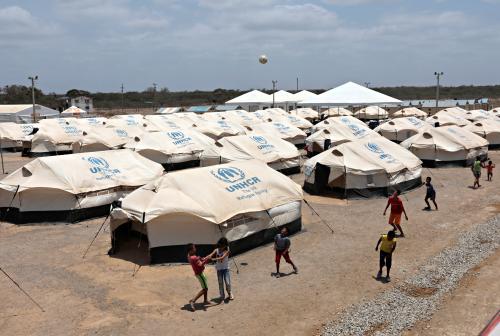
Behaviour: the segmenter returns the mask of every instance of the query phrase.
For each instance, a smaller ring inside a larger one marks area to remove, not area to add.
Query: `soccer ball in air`
[[[268,61],[267,56],[265,55],[261,55],[259,58],[259,62],[262,64],[266,64]]]

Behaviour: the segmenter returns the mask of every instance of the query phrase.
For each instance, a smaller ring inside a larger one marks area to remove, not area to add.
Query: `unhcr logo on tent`
[[[414,117],[408,117],[407,119],[409,122],[410,123],[415,126],[418,127],[418,128],[423,126],[423,123],[418,119]]]
[[[268,143],[268,142],[265,137],[258,135],[253,135],[249,137],[253,140],[253,141],[257,143],[257,148],[262,151],[270,151],[274,149],[274,145]]]
[[[290,127],[284,124],[280,123],[273,123],[273,125],[277,128],[280,133],[285,133],[289,131],[290,129]]]
[[[115,132],[119,137],[124,138],[128,137],[128,133],[125,130],[121,129],[115,129]]]
[[[66,134],[73,136],[79,135],[80,134],[80,130],[77,128],[73,126],[62,126],[63,129]]]
[[[20,125],[21,130],[23,134],[27,135],[33,132],[33,126],[31,125]]]
[[[172,142],[175,146],[185,144],[191,141],[193,139],[190,137],[186,137],[184,133],[181,131],[174,131],[170,132],[167,132],[168,137],[169,137],[173,140]]]
[[[239,190],[248,190],[254,185],[262,181],[258,177],[254,177],[246,178],[245,173],[241,169],[234,167],[225,167],[210,171],[211,174],[220,180],[226,183],[231,184],[225,188],[227,191],[232,192]]]
[[[367,131],[354,124],[350,123],[346,125],[351,131],[353,135],[359,138],[360,137],[364,136],[366,132]]]
[[[104,158],[100,157],[82,157],[82,160],[86,160],[91,166],[91,168],[89,169],[92,174],[102,174],[102,176],[98,178],[97,179],[97,180],[108,179],[122,172],[118,169],[111,169],[109,163]]]
[[[227,123],[226,121],[222,120],[218,120],[217,122],[220,127],[222,128],[229,129],[230,127]]]
[[[388,162],[389,163],[396,163],[397,161],[391,154],[385,153],[385,152],[381,147],[374,143],[369,142],[365,144],[365,147],[369,150],[377,154],[381,160],[384,160]]]

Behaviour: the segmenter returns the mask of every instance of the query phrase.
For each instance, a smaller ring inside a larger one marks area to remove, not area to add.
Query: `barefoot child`
[[[490,159],[488,162],[488,165],[486,166],[487,172],[487,179],[488,181],[492,181],[493,171],[494,167],[495,169],[495,163],[494,165]]]
[[[221,302],[225,300],[224,283],[226,289],[229,300],[233,300],[234,298],[231,289],[231,282],[229,264],[229,255],[230,253],[228,240],[224,237],[221,237],[217,243],[217,247],[209,256],[211,260],[216,261],[216,266],[220,295],[220,300]]]
[[[386,266],[387,274],[386,281],[390,281],[390,271],[392,264],[392,254],[396,248],[396,244],[395,231],[391,230],[386,235],[382,235],[378,241],[376,246],[375,251],[378,251],[378,248],[381,243],[380,249],[380,253],[379,270],[377,275],[377,279],[380,279],[382,276],[382,270],[384,266]]]
[[[207,296],[208,292],[208,285],[206,277],[203,272],[205,268],[205,264],[211,259],[208,257],[202,258],[196,255],[196,248],[195,244],[190,243],[192,244],[188,244],[188,253],[187,257],[188,261],[191,265],[193,270],[196,277],[200,283],[202,289],[197,294],[193,299],[189,301],[190,306],[193,312],[195,309],[194,303],[203,295],[204,297],[204,305],[209,303]]]
[[[431,183],[431,177],[427,177],[426,180],[425,184],[426,186],[426,191],[425,202],[427,205],[428,206],[424,209],[427,210],[431,210],[431,207],[428,201],[429,199],[433,202],[436,209],[437,210],[439,209],[435,200],[436,194],[435,190],[432,184]]]
[[[285,227],[283,227],[280,234],[275,235],[275,242],[274,246],[275,252],[276,274],[276,277],[279,278],[281,274],[280,273],[280,262],[282,255],[286,262],[292,265],[295,273],[299,272],[297,268],[290,258],[289,254],[289,250],[291,243],[290,239],[288,237],[288,229]]]
[[[393,195],[389,197],[388,201],[383,213],[384,217],[386,214],[386,212],[389,206],[391,206],[391,210],[388,223],[394,228],[394,230],[398,229],[401,235],[401,237],[405,237],[404,233],[401,227],[401,216],[404,212],[405,219],[408,221],[408,217],[404,208],[402,200],[399,198],[400,190],[396,190]]]
[[[476,158],[472,166],[471,167],[475,180],[474,179],[473,190],[482,186],[480,184],[481,170],[483,166],[481,162],[479,157],[476,157]]]

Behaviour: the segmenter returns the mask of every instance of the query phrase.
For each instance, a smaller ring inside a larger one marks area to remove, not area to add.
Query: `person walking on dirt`
[[[227,292],[227,297],[230,301],[234,299],[231,288],[231,281],[229,265],[229,255],[230,253],[228,240],[224,237],[221,237],[217,243],[217,247],[209,256],[212,260],[216,262],[215,266],[217,273],[220,295],[220,302],[224,301],[225,299],[224,284]]]
[[[426,190],[425,203],[427,204],[426,208],[423,209],[426,210],[431,210],[431,207],[428,201],[430,199],[434,204],[436,210],[438,210],[438,207],[436,201],[435,202],[436,194],[435,190],[431,182],[431,177],[427,177],[426,180],[425,184],[426,186]]]
[[[390,271],[392,264],[392,254],[396,248],[396,244],[395,231],[391,230],[386,235],[382,235],[379,239],[376,246],[375,251],[378,251],[379,246],[381,243],[380,249],[379,270],[377,274],[377,279],[381,279],[383,267],[385,266],[387,272],[386,281],[390,282]]]
[[[496,167],[495,164],[494,165],[490,159],[488,162],[488,165],[486,165],[487,173],[487,179],[488,181],[492,181],[493,171],[494,168]]]
[[[401,216],[404,212],[405,219],[408,221],[408,217],[404,208],[402,200],[399,198],[400,190],[396,190],[393,195],[389,197],[388,201],[383,213],[384,217],[386,214],[386,212],[389,206],[391,206],[391,210],[388,223],[392,226],[394,230],[399,230],[401,237],[405,237],[404,233],[401,227]]]
[[[479,180],[481,176],[481,170],[483,166],[479,157],[478,155],[475,160],[472,166],[471,167],[475,180],[473,186],[474,189],[481,187]],[[477,184],[477,188],[476,186]]]
[[[290,258],[289,254],[289,250],[291,245],[291,241],[288,237],[288,229],[285,227],[283,227],[280,234],[276,234],[274,242],[275,257],[276,269],[276,277],[279,278],[281,274],[280,271],[280,262],[282,255],[286,262],[292,265],[294,272],[298,274],[298,269],[295,265]]]
[[[204,297],[204,304],[209,304],[208,297],[208,285],[206,277],[204,274],[205,264],[210,260],[209,256],[202,258],[196,255],[196,248],[195,244],[190,243],[192,244],[188,244],[188,253],[187,258],[193,270],[195,275],[199,282],[202,288],[193,299],[189,301],[190,306],[192,311],[195,311],[194,303],[203,295]]]

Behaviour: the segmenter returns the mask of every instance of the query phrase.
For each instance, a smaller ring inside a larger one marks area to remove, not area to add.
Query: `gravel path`
[[[486,223],[478,225],[472,230],[460,237],[456,245],[444,250],[421,267],[418,273],[396,288],[386,291],[373,299],[355,306],[323,329],[323,336],[346,335],[399,335],[420,320],[429,319],[438,308],[443,295],[452,290],[458,285],[461,278],[470,270],[494,252],[500,245],[500,216],[496,216]]]

